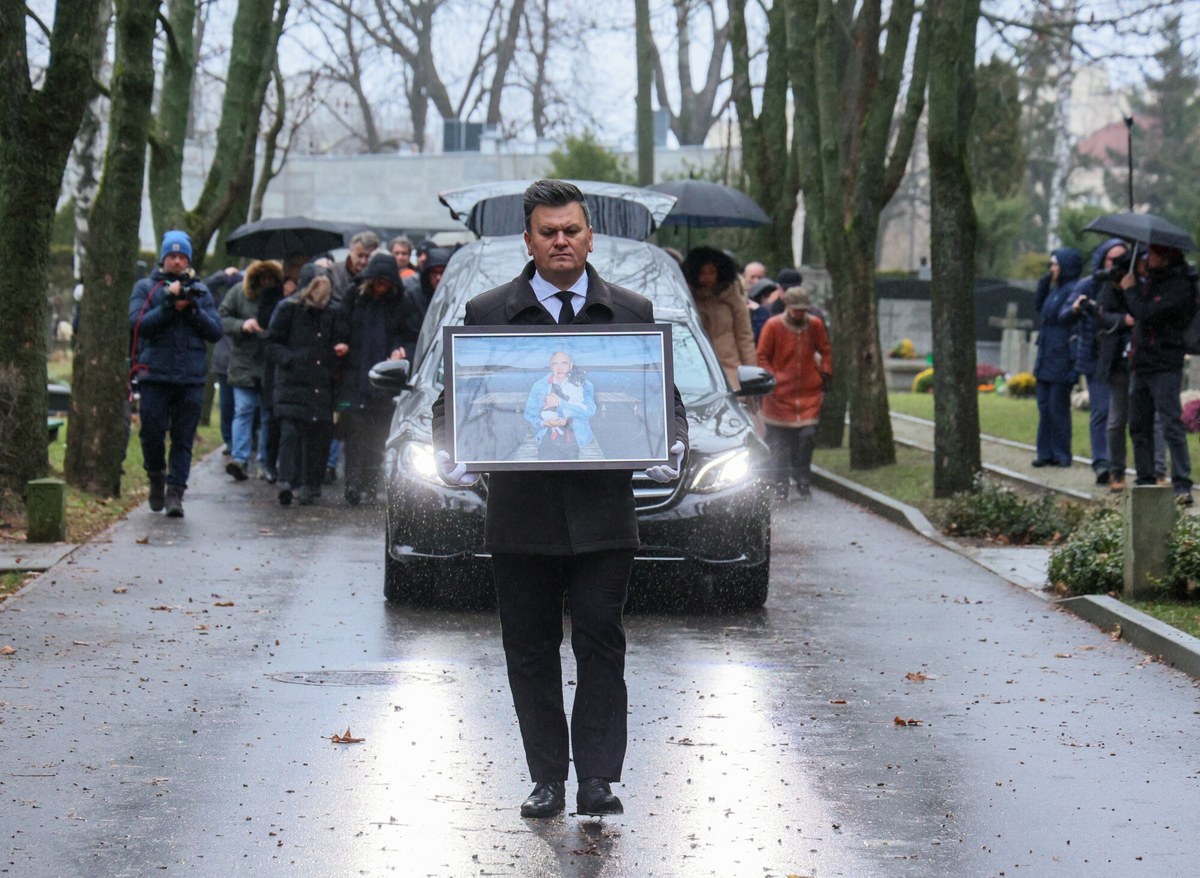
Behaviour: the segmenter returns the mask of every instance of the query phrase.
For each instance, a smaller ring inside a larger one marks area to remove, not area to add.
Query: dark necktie
[[[569,291],[562,291],[555,294],[562,304],[560,310],[558,321],[559,325],[571,323],[574,320],[575,312],[572,301],[573,293]]]

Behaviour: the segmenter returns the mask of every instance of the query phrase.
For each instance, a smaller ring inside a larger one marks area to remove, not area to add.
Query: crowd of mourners
[[[297,253],[282,262],[258,259],[243,270],[229,267],[201,281],[191,270],[191,242],[185,232],[174,230],[164,235],[158,265],[136,285],[130,303],[133,368],[130,375],[139,399],[143,455],[150,485],[150,508],[179,518],[190,468],[192,446],[206,381],[217,383],[226,472],[238,483],[256,476],[276,486],[281,505],[312,505],[342,472],[344,500],[352,506],[374,502],[379,489],[380,453],[390,424],[392,399],[369,384],[369,369],[378,361],[408,358],[415,346],[423,319],[451,255],[449,250],[397,236],[384,250],[376,233],[366,230],[352,237],[345,260]],[[210,368],[207,345],[214,344]]]
[[[1170,485],[1179,505],[1193,505],[1190,459],[1182,416],[1181,396],[1188,324],[1196,310],[1197,279],[1182,250],[1170,246],[1135,244],[1114,237],[1101,244],[1092,254],[1088,273],[1081,253],[1068,246],[1054,250],[1037,290],[1035,304],[1040,320],[1034,374],[1037,381],[1038,426],[1035,467],[1067,467],[1071,465],[1071,394],[1081,376],[1086,379],[1090,417],[1089,437],[1096,482],[1119,494],[1125,488],[1127,434],[1132,443],[1137,485]]]
[[[296,253],[283,261],[257,260],[243,270],[231,266],[200,281],[191,270],[191,241],[182,230],[164,234],[158,265],[136,285],[129,305],[133,350],[131,378],[140,400],[141,436],[152,510],[181,516],[205,382],[216,383],[227,474],[238,483],[256,476],[275,486],[281,505],[312,505],[327,487],[340,482],[348,505],[373,504],[381,491],[380,462],[392,415],[392,398],[369,383],[370,367],[383,360],[410,359],[432,298],[451,255],[451,250],[397,236],[385,247],[373,231],[354,234],[344,259]],[[786,500],[793,485],[802,500],[811,494],[811,460],[822,401],[833,370],[825,319],[795,268],[783,268],[772,281],[761,262],[739,266],[729,253],[702,245],[676,257],[731,388],[738,389],[738,366],[762,366],[776,377],[776,390],[748,407],[772,454],[771,478],[778,496]]]

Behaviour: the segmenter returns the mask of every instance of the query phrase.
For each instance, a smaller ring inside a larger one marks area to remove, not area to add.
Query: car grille
[[[648,477],[641,471],[634,471],[632,481],[635,500],[635,506],[638,511],[650,511],[666,506],[672,499],[681,483],[682,479],[666,484],[656,482]],[[485,496],[489,476],[485,473],[481,478]]]
[[[666,484],[657,483],[642,472],[638,471],[633,474],[633,487],[636,507],[640,512],[659,508],[670,502],[682,480]]]

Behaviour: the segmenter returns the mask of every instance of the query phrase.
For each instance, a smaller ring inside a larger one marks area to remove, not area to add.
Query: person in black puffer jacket
[[[407,324],[405,303],[395,259],[388,253],[374,254],[360,276],[359,288],[342,302],[349,333],[349,350],[339,384],[338,412],[340,433],[345,445],[345,498],[350,505],[356,506],[364,500],[371,502],[377,489],[383,454],[394,405],[391,395],[370,386],[369,371],[376,362],[392,359],[403,359],[408,355],[403,343]]]
[[[278,471],[280,504],[291,505],[294,490],[298,489],[299,505],[311,505],[320,494],[333,427],[334,379],[337,363],[348,353],[347,335],[340,308],[331,304],[332,286],[328,272],[315,266],[305,266],[300,275],[300,292],[283,300],[274,310],[267,337],[269,358],[275,365],[272,415],[280,424]]]
[[[1119,286],[1119,299],[1128,315],[1126,322],[1132,326],[1130,407],[1129,422],[1138,485],[1156,484],[1154,468],[1154,421],[1156,412],[1162,420],[1167,445],[1171,455],[1171,479],[1177,502],[1184,506],[1193,504],[1190,460],[1181,413],[1180,397],[1185,351],[1183,333],[1195,310],[1197,281],[1181,250],[1152,244],[1137,264],[1137,276],[1125,275]]]

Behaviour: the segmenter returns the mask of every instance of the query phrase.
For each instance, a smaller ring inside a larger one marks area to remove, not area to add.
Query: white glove
[[[673,465],[662,464],[649,467],[645,471],[646,476],[658,483],[668,483],[677,479],[681,471],[685,447],[681,441],[675,441],[669,450],[669,454],[675,459]]]
[[[451,458],[447,451],[442,450],[436,452],[435,457],[437,472],[443,482],[452,487],[465,487],[473,484],[478,480],[478,475],[473,473],[467,473],[465,464],[459,463],[451,468],[450,462]]]

